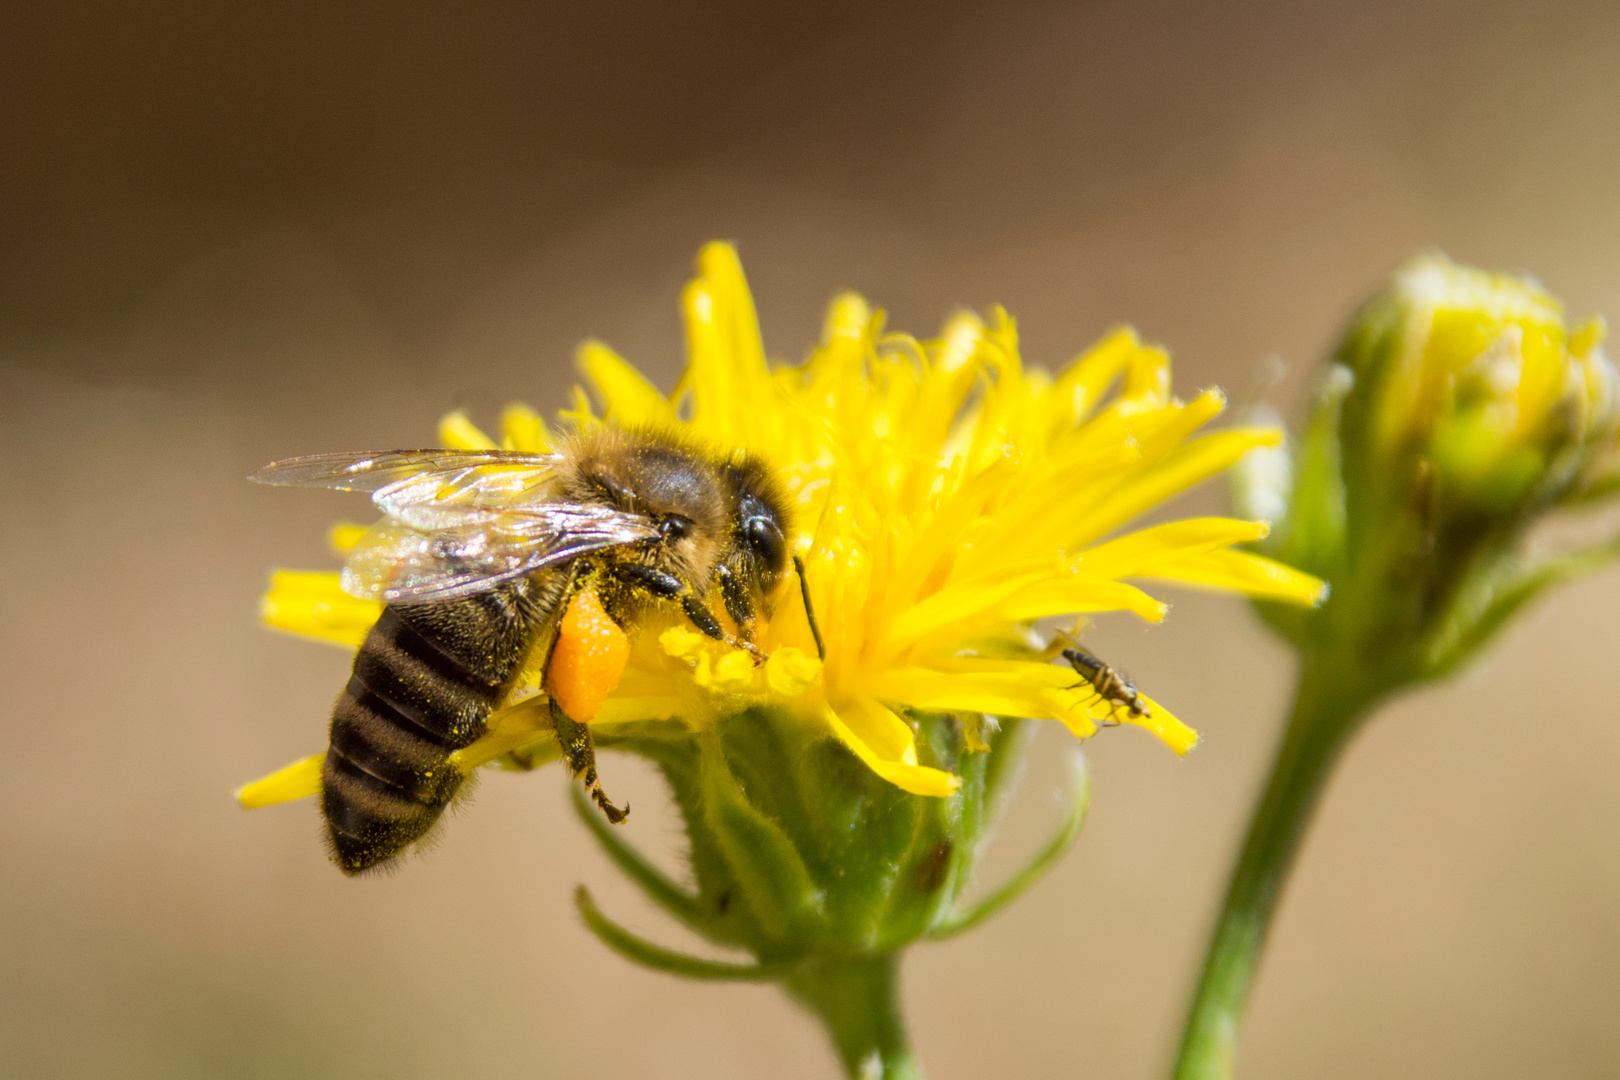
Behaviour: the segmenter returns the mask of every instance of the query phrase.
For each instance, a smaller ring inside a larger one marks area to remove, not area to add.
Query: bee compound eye
[[[783,566],[785,557],[785,539],[780,528],[769,518],[756,516],[748,519],[744,525],[744,531],[749,544],[755,555],[768,567],[774,570]]]

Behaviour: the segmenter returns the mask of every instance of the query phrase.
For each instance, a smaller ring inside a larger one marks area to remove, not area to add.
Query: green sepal
[[[1348,367],[1338,363],[1329,368],[1296,449],[1292,490],[1285,519],[1273,523],[1272,535],[1259,546],[1263,553],[1316,575],[1336,586],[1343,583],[1347,570],[1346,544],[1347,514],[1340,434],[1343,405],[1357,378]],[[1295,645],[1302,645],[1312,633],[1319,633],[1320,609],[1306,609],[1290,604],[1256,601],[1255,609],[1273,630]]]
[[[1426,680],[1444,678],[1478,654],[1512,616],[1550,587],[1607,565],[1620,555],[1620,537],[1580,551],[1542,560],[1524,569],[1517,558],[1505,557],[1471,575],[1434,635],[1425,645],[1423,660],[1416,677]]]
[[[648,941],[607,918],[596,905],[585,886],[579,884],[575,891],[576,907],[587,926],[604,944],[627,959],[646,967],[689,978],[712,981],[777,981],[784,975],[784,969],[756,963],[737,963],[709,960],[678,952]]]
[[[1072,757],[1073,771],[1068,810],[1056,835],[1013,877],[975,902],[953,910],[934,925],[927,935],[930,940],[944,940],[958,935],[986,920],[1016,899],[1055,866],[1079,836],[1089,809],[1091,793],[1089,772],[1083,756],[1076,750]]]
[[[579,784],[570,784],[571,801],[576,814],[595,838],[613,863],[659,906],[690,928],[701,933],[708,930],[709,917],[699,897],[682,888],[622,839],[619,827],[611,825],[587,797]]]
[[[1324,379],[1299,444],[1287,519],[1274,525],[1273,540],[1267,547],[1267,552],[1313,574],[1330,579],[1343,573],[1346,520],[1345,490],[1341,470],[1340,425],[1344,401],[1356,379],[1345,366],[1334,365]]]
[[[986,725],[988,752],[969,752],[964,722],[950,715],[914,714],[918,762],[958,774],[961,787],[947,799],[910,795],[878,777],[813,719],[786,709],[756,708],[719,718],[703,731],[655,725],[597,740],[602,745],[643,754],[658,763],[687,826],[693,889],[677,884],[629,845],[576,793],[575,807],[614,863],[676,919],[720,946],[745,948],[771,964],[823,953],[871,955],[894,951],[969,916],[959,905],[1007,801],[1035,723],[1014,718]],[[978,922],[1029,886],[1071,843],[1081,821],[1073,816],[1032,867],[969,917]]]
[[[1571,487],[1557,497],[1555,505],[1561,508],[1577,509],[1607,502],[1620,491],[1620,467],[1615,467],[1596,474]]]
[[[718,731],[699,735],[699,744],[705,744],[698,761],[698,784],[702,805],[702,823],[725,858],[742,900],[769,939],[784,943],[797,941],[809,945],[823,912],[824,898],[799,852],[783,828],[753,804],[726,758]]]

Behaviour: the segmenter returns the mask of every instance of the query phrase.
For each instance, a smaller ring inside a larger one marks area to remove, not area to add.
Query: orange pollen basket
[[[608,615],[594,589],[587,587],[574,594],[559,624],[557,639],[546,671],[546,688],[548,693],[570,718],[579,723],[588,723],[599,713],[605,700],[618,684],[628,660],[631,645],[623,629]]]

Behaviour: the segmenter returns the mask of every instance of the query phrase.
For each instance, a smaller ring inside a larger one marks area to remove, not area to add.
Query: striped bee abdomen
[[[388,607],[361,646],[352,675],[334,707],[323,774],[323,807],[335,860],[346,874],[356,874],[392,857],[428,832],[462,785],[463,775],[448,761],[451,753],[472,743],[485,732],[489,715],[507,692],[542,621],[527,581],[462,599]]]

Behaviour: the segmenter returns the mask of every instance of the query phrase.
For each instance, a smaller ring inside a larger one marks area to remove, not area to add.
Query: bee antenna
[[[825,660],[825,650],[823,640],[814,614],[806,577],[803,559],[796,554],[791,558],[799,580],[803,605],[811,633],[817,648],[818,658]]]

